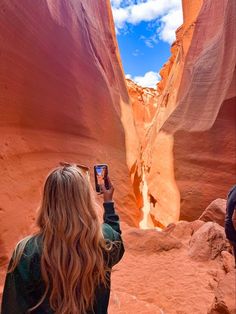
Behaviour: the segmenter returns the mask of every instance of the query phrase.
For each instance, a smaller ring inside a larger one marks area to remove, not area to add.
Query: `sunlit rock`
[[[235,183],[236,171],[236,161],[235,157],[236,145],[236,72],[235,68],[236,52],[236,46],[233,38],[236,38],[236,1],[211,1],[191,1],[187,0],[183,2],[184,23],[176,32],[176,39],[171,48],[171,57],[160,72],[162,79],[158,85],[158,100],[156,110],[150,123],[149,129],[145,131],[146,136],[143,140],[136,169],[139,174],[143,168],[148,189],[149,200],[151,204],[150,214],[154,225],[164,225],[181,220],[190,220],[198,219],[210,202],[217,198],[225,198],[230,187]],[[139,95],[131,90],[130,95],[135,100]]]

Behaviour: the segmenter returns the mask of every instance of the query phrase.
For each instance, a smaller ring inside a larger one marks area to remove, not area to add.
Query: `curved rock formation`
[[[161,71],[162,80],[158,85],[158,104],[145,139],[142,143],[139,160],[135,170],[141,182],[144,171],[150,203],[149,225],[165,226],[180,219],[191,220],[198,218],[202,212],[211,201],[217,198],[225,198],[230,187],[236,181],[236,125],[235,121],[236,113],[236,46],[233,38],[236,38],[236,2],[232,0],[220,1],[203,0],[195,1],[183,1],[184,23],[176,32],[176,41],[171,47],[172,55]]]
[[[224,197],[235,176],[235,79],[235,19],[236,1],[229,0],[183,0],[184,24],[177,31],[177,39],[172,48],[172,56],[161,72],[162,78],[157,90],[141,88],[130,81],[126,85],[117,46],[109,1],[79,0],[48,0],[32,1],[2,0],[0,6],[0,104],[1,110],[0,123],[1,137],[0,167],[1,171],[0,188],[1,194],[0,217],[0,266],[7,264],[9,254],[18,239],[31,232],[43,182],[48,171],[62,160],[87,164],[92,167],[94,163],[107,162],[116,187],[116,202],[124,227],[124,239],[128,244],[124,259],[117,266],[120,272],[114,272],[113,288],[110,309],[111,313],[124,313],[132,309],[138,313],[205,313],[209,310],[212,314],[221,309],[233,312],[232,298],[235,279],[233,271],[233,259],[222,228],[215,223],[200,221],[178,221],[179,217],[192,220],[199,215],[213,199]],[[151,230],[145,231],[130,227],[138,226],[141,219],[144,227],[167,227],[162,231]],[[0,271],[0,283],[5,274]],[[127,86],[132,99],[128,97]],[[144,217],[139,213],[142,207]]]
[[[236,126],[235,122],[236,112],[236,46],[232,40],[236,35],[236,25],[235,21],[236,3],[230,0],[225,2],[215,1],[213,6],[209,0],[204,2],[196,22],[196,27],[186,60],[175,109],[165,123],[163,129],[167,132],[174,133],[174,147],[175,175],[181,194],[181,219],[192,219],[197,217],[210,201],[218,197],[225,198],[229,188],[236,181]],[[214,19],[217,25],[209,25],[208,21]]]
[[[0,35],[0,101],[1,113],[0,118],[1,142],[0,165],[1,172],[0,187],[1,194],[0,223],[1,244],[0,251],[5,257],[1,259],[2,263],[6,263],[6,257],[18,240],[30,232],[40,198],[40,193],[45,176],[51,168],[57,166],[60,160],[86,164],[92,167],[96,163],[106,162],[110,169],[110,175],[116,186],[116,198],[118,210],[123,220],[134,226],[138,224],[139,216],[127,165],[134,162],[126,155],[125,145],[129,143],[129,136],[132,137],[132,158],[136,158],[134,153],[137,149],[136,136],[131,109],[116,41],[113,20],[109,1],[76,1],[52,0],[32,1],[2,0],[0,6],[0,18],[1,22]],[[124,127],[129,124],[129,132],[125,134]]]

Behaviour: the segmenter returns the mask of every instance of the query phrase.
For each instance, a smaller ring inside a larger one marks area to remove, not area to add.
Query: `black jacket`
[[[227,199],[226,213],[225,220],[225,232],[228,239],[236,245],[236,231],[234,227],[232,219],[234,212],[235,209],[236,211],[236,185],[232,187],[232,188],[229,192]]]
[[[7,274],[3,294],[1,314],[25,314],[29,308],[33,307],[38,302],[44,291],[44,284],[41,277],[40,265],[40,261],[42,245],[42,239],[38,236],[33,236],[27,243],[19,263],[13,272]],[[104,258],[108,260],[106,261],[110,267],[114,266],[122,257],[124,253],[124,248],[121,236],[121,233],[118,214],[117,216],[114,209],[114,202],[104,203],[104,212],[102,228],[104,238],[111,241],[117,241],[109,254],[109,257],[104,254]],[[110,293],[110,273],[108,273],[109,280],[108,287],[99,286],[96,291],[93,311],[89,311],[86,313],[106,314],[108,306]],[[42,304],[35,310],[30,313],[34,314],[55,313],[50,307],[48,298],[46,298]]]

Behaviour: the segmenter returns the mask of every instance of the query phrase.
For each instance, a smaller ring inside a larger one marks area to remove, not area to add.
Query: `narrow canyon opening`
[[[184,22],[176,31],[176,38],[171,47],[171,57],[167,60],[160,72],[161,79],[156,88],[142,87],[129,78],[126,79],[136,134],[138,144],[135,151],[131,138],[127,141],[126,154],[133,157],[133,162],[129,167],[137,206],[142,214],[139,221],[139,227],[145,229],[153,227],[163,228],[182,219],[190,221],[199,217],[204,209],[214,199],[216,194],[222,197],[227,193],[227,188],[233,184],[236,176],[235,169],[235,152],[236,148],[234,139],[236,134],[235,123],[229,117],[221,118],[226,106],[235,116],[235,80],[234,51],[227,56],[222,54],[223,41],[218,46],[218,41],[212,34],[213,30],[209,27],[206,31],[207,36],[212,40],[209,50],[205,50],[204,41],[201,37],[201,31],[204,26],[200,27],[198,21],[204,18],[208,8],[204,1],[182,1]],[[221,65],[223,58],[228,67],[230,75],[221,88],[221,92],[205,94],[207,90],[213,90],[212,83],[214,80],[215,91],[220,85],[220,80],[215,78],[217,72],[219,78],[221,71],[226,71],[221,66],[214,67],[219,61]],[[226,143],[223,129],[227,128],[230,140],[230,148]],[[215,179],[221,176],[227,176],[226,180],[221,180],[221,186],[215,186]],[[222,141],[221,145],[227,147],[223,154],[219,148],[218,139]],[[223,27],[220,23],[216,29],[225,37]],[[218,173],[213,173],[211,164],[215,164]],[[129,134],[130,124],[124,124],[124,128]],[[208,59],[208,67],[203,66]],[[136,168],[136,175],[132,172]],[[212,77],[207,81],[206,77]],[[227,175],[224,173],[227,167]],[[202,98],[206,94],[206,99]]]
[[[235,313],[235,266],[232,246],[226,237],[224,227],[227,193],[236,181],[236,44],[236,0],[182,0],[183,24],[174,31],[175,37],[170,49],[170,54],[159,73],[148,72],[148,77],[160,79],[156,86],[141,87],[144,77],[125,73],[118,44],[117,35],[124,27],[124,33],[135,36],[135,32],[128,33],[126,27],[129,22],[134,27],[141,28],[144,22],[159,30],[154,36],[135,37],[135,44],[141,42],[154,51],[160,35],[165,36],[166,23],[172,24],[176,17],[176,1],[160,0],[99,1],[91,0],[45,0],[35,1],[1,0],[0,7],[0,147],[0,201],[0,297],[2,294],[7,266],[17,242],[37,229],[35,221],[42,194],[42,188],[48,173],[63,161],[85,165],[92,170],[95,164],[109,164],[109,172],[115,187],[114,200],[121,224],[126,253],[112,274],[111,302],[108,309],[110,314],[189,313],[198,314]],[[161,24],[139,19],[144,14],[159,14],[160,6],[167,11],[161,16]],[[133,57],[142,57],[142,52],[137,45]],[[98,203],[102,206],[103,200],[96,194]],[[125,48],[129,49],[129,40],[123,42]],[[150,64],[155,59],[146,58],[146,63]]]

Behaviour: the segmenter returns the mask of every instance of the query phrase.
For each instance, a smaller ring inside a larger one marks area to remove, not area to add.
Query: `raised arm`
[[[103,205],[104,209],[103,219],[104,221],[102,227],[104,238],[109,241],[111,241],[113,246],[111,251],[109,255],[110,255],[110,261],[111,261],[109,266],[111,267],[118,263],[122,257],[124,253],[124,247],[121,235],[121,230],[120,226],[119,217],[116,213],[114,204],[113,197],[114,188],[109,178],[108,179],[109,185],[109,189],[106,189],[104,185],[102,185],[102,188],[104,201]]]

